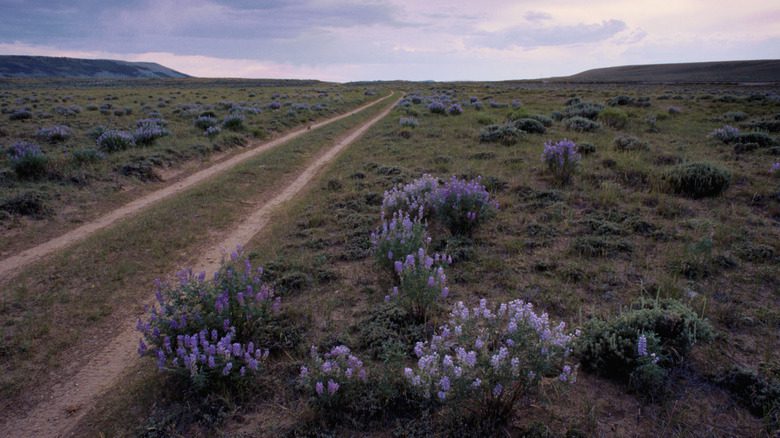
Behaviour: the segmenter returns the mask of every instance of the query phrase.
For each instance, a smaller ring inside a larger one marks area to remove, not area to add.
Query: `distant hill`
[[[704,62],[688,63],[637,65],[602,68],[588,70],[571,76],[551,78],[548,81],[561,82],[602,83],[751,83],[780,82],[780,60],[753,60],[745,61]]]
[[[189,76],[155,63],[141,62],[131,62],[115,60],[99,60],[34,56],[0,56],[0,78],[94,78],[119,79],[142,78],[185,78]]]

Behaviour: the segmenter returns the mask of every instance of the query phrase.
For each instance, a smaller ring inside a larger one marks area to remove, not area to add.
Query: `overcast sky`
[[[488,80],[525,79],[573,74],[591,68],[631,64],[780,58],[780,0],[679,0],[653,1],[631,0],[550,0],[542,1],[458,0],[398,0],[381,2],[344,0],[72,0],[68,1],[0,0],[0,53],[152,61],[199,77],[308,78],[336,81],[405,79],[410,80]]]

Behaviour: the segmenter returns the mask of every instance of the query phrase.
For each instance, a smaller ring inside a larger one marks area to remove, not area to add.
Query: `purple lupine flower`
[[[776,162],[772,164],[770,168],[770,174],[776,175],[780,175],[780,162]]]
[[[637,350],[638,356],[643,357],[648,355],[647,348],[647,339],[645,335],[640,335],[638,339],[637,346]]]
[[[141,340],[139,340],[138,352],[139,356],[144,356],[147,351],[147,347],[142,338]]]
[[[323,384],[321,381],[317,381],[315,385],[315,390],[317,394],[321,396],[323,394],[324,388]]]
[[[329,379],[328,382],[328,394],[332,396],[333,395],[337,392],[340,386],[337,382],[334,381]]]
[[[229,374],[233,367],[233,363],[231,362],[227,362],[222,372],[223,377],[224,376],[226,376]]]
[[[502,394],[503,390],[503,386],[499,383],[497,384],[496,384],[492,391],[493,397],[497,398]]]

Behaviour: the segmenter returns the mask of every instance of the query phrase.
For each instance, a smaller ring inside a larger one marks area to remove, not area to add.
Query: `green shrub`
[[[528,118],[539,121],[545,127],[551,127],[553,122],[552,118],[539,114],[532,114],[534,115],[530,115],[526,118]]]
[[[577,152],[581,154],[582,155],[588,155],[592,154],[596,152],[596,146],[590,143],[578,143],[577,146]]]
[[[581,132],[593,132],[601,128],[601,126],[599,123],[587,118],[578,116],[574,116],[565,120],[565,125],[567,129],[576,131]]]
[[[624,152],[629,151],[644,151],[649,150],[649,144],[644,141],[632,136],[620,136],[615,138],[613,142],[615,150]]]
[[[765,133],[761,132],[748,132],[744,133],[739,133],[734,141],[736,143],[755,143],[762,147],[767,147],[775,145],[775,141],[772,137]]]
[[[696,342],[712,340],[713,331],[709,323],[700,317],[690,308],[681,302],[673,299],[659,299],[657,300],[641,300],[619,315],[609,319],[592,319],[585,324],[575,346],[575,353],[586,371],[628,382],[637,390],[654,392],[665,378],[664,369],[681,364]],[[640,346],[643,337],[645,342],[644,349]]]
[[[45,177],[48,171],[48,158],[43,153],[37,144],[23,141],[19,141],[11,145],[6,152],[10,160],[11,166],[19,179],[28,180],[35,180]]]
[[[524,118],[516,120],[511,124],[517,129],[529,133],[543,134],[547,131],[543,124],[539,121],[534,119],[528,118]]]
[[[604,108],[604,106],[600,104],[587,102],[578,102],[567,106],[561,113],[563,118],[581,117],[593,120],[597,118],[599,114]]]
[[[80,164],[85,164],[94,163],[102,160],[105,156],[104,154],[96,149],[92,148],[85,148],[83,149],[78,149],[73,151],[71,155],[73,162]]]
[[[718,375],[714,379],[716,383],[730,391],[734,397],[754,415],[766,418],[770,421],[769,427],[774,430],[780,429],[780,380],[763,377],[751,369],[734,368]]]
[[[519,132],[513,125],[507,124],[503,125],[490,125],[480,130],[480,142],[487,143],[500,143],[506,145],[515,145],[523,133]]]
[[[623,111],[619,109],[615,108],[607,108],[599,113],[598,120],[604,124],[614,129],[622,129],[627,125],[628,121],[628,115]]]
[[[426,338],[426,332],[424,324],[415,323],[414,318],[404,307],[392,302],[378,307],[371,311],[367,318],[360,322],[357,326],[357,336],[361,350],[368,352],[372,358],[388,361],[399,358],[404,358],[411,354],[415,345],[418,340]]]
[[[696,199],[704,197],[717,196],[729,187],[731,179],[731,173],[727,170],[709,163],[687,163],[678,165],[671,168],[664,173],[662,177],[671,192],[688,196]]]

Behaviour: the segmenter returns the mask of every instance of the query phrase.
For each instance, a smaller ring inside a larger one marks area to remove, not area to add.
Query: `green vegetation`
[[[767,171],[776,159],[765,146],[736,156],[732,145],[713,141],[707,135],[724,124],[722,114],[739,111],[749,115],[745,123],[770,119],[780,112],[780,103],[772,99],[750,100],[756,89],[733,86],[679,86],[549,85],[506,82],[498,84],[410,84],[409,99],[339,156],[305,193],[273,217],[272,225],[245,246],[253,265],[265,267],[263,278],[281,295],[287,330],[298,338],[268,357],[266,377],[251,378],[249,391],[192,395],[180,380],[140,371],[138,380],[101,400],[99,409],[76,431],[83,435],[139,435],[153,429],[183,434],[348,435],[444,436],[465,435],[607,436],[612,435],[706,436],[769,435],[776,432],[776,375],[770,370],[780,359],[774,342],[780,322],[776,287],[780,210],[777,180]],[[403,369],[418,367],[417,342],[430,342],[448,321],[449,304],[461,301],[472,310],[484,298],[495,304],[523,299],[552,321],[566,321],[566,331],[581,330],[571,363],[581,363],[576,383],[561,391],[551,385],[564,373],[549,373],[533,391],[517,390],[518,399],[499,404],[501,423],[469,413],[483,408],[468,397],[449,404],[437,395],[428,399],[405,384]],[[37,322],[83,320],[75,329],[97,334],[108,325],[107,317],[82,314],[65,320],[21,306],[45,302],[44,283],[55,282],[55,292],[92,284],[90,308],[118,309],[151,291],[151,279],[187,264],[178,251],[196,250],[184,237],[155,244],[152,235],[198,236],[210,229],[224,229],[245,212],[240,201],[278,187],[267,183],[253,195],[239,194],[259,182],[295,171],[296,155],[288,150],[290,160],[261,162],[278,173],[271,175],[249,168],[166,207],[168,212],[118,228],[125,241],[102,235],[89,244],[123,251],[106,275],[83,275],[83,266],[104,266],[82,251],[23,277],[3,315],[28,330],[10,350],[19,357],[41,361],[46,357],[30,339],[53,340]],[[481,180],[499,209],[467,236],[431,220],[427,251],[449,254],[447,303],[422,319],[396,301],[384,302],[397,284],[381,254],[372,253],[371,234],[380,226],[383,192],[420,178],[425,173],[444,181],[454,177]],[[342,345],[361,360],[368,376],[365,383],[338,374],[332,394],[322,373],[301,383],[300,370]],[[557,183],[542,160],[545,141],[572,140],[582,156],[567,185]],[[511,147],[502,146],[504,121],[531,118],[529,114],[553,115],[544,135],[509,135]],[[649,96],[614,102],[629,122],[617,133],[600,118],[615,96]],[[429,98],[462,104],[463,113],[456,117],[428,112]],[[47,305],[74,312],[85,307],[61,302],[84,300],[82,294],[54,292]],[[590,132],[567,129],[567,120],[577,116],[603,121],[606,127]],[[417,122],[411,135],[400,135],[399,118],[413,116]],[[732,372],[736,360],[743,364],[769,364],[769,368]],[[686,180],[691,163],[709,163],[704,172]],[[670,106],[668,100],[684,110],[660,118]],[[226,211],[233,219],[221,221],[210,210]],[[160,232],[175,219],[183,230]],[[666,184],[673,174],[680,182],[680,192]],[[503,103],[521,100],[519,110]],[[317,381],[324,383],[323,398],[317,392]],[[130,267],[119,260],[141,260]]]

